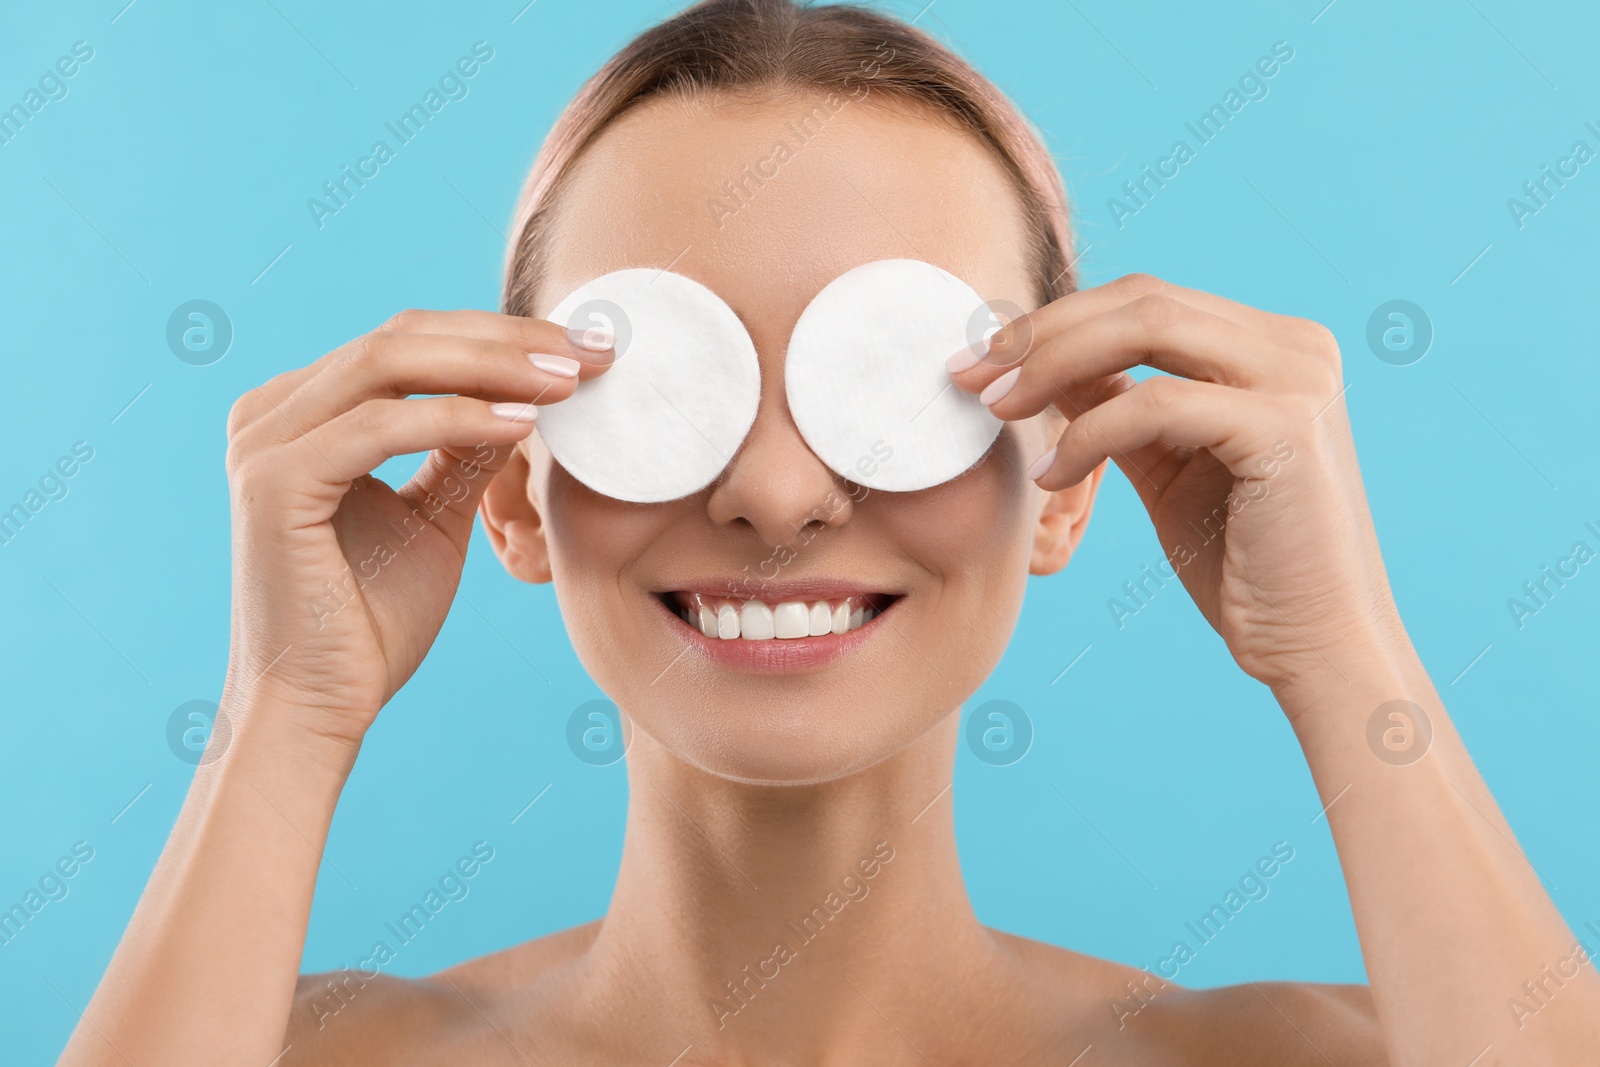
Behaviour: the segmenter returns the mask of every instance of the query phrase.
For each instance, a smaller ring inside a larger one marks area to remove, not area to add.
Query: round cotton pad
[[[895,259],[866,263],[839,276],[822,289],[801,314],[788,344],[785,370],[787,399],[792,417],[808,445],[827,466],[860,485],[889,492],[926,489],[960,475],[984,455],[1003,425],[976,396],[955,387],[945,366],[948,358],[977,339],[968,335],[975,313],[986,304],[969,285],[935,265],[915,260]]]
[[[556,461],[583,484],[604,495],[629,502],[660,502],[687,496],[709,485],[730,461],[754,422],[759,400],[759,363],[752,340],[733,310],[709,289],[686,277],[654,268],[620,270],[591,280],[565,297],[550,313],[549,320],[573,328],[609,327],[618,340],[615,364],[597,378],[580,383],[570,398],[540,409],[537,431]]]

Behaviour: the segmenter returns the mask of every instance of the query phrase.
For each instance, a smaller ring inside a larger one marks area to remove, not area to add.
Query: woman
[[[592,79],[551,133],[522,194],[501,313],[414,310],[239,399],[229,420],[235,571],[231,661],[221,709],[234,728],[226,758],[203,765],[130,927],[61,1062],[200,1063],[1571,1064],[1600,1062],[1600,985],[1472,766],[1400,622],[1371,527],[1344,410],[1338,349],[1328,329],[1138,275],[1078,291],[1059,178],[1027,126],[993,87],[917,30],[855,7],[794,8],[787,0],[710,0],[639,37]],[[1139,970],[983,928],[960,881],[949,791],[961,706],[1002,656],[1029,575],[1060,571],[1081,540],[1108,460],[1135,485],[1183,583],[1244,671],[1271,687],[1303,746],[1343,862],[1372,989],[1271,983],[1193,992]],[[512,576],[554,585],[580,659],[629,719],[631,805],[617,886],[605,918],[416,980],[350,971],[295,980],[321,849],[338,796],[373,717],[421,663],[449,608],[476,513]],[[1006,423],[988,454],[962,476],[920,492],[864,492],[821,463],[799,434],[783,395],[785,345],[801,312],[827,282],[858,265],[899,256],[939,264],[988,297],[1032,309],[950,363],[950,378]],[[592,491],[550,458],[532,416],[607,372],[614,339],[545,321],[561,295],[607,272],[640,265],[668,269],[702,283],[740,314],[760,356],[761,405],[745,441],[710,487],[669,503],[627,504]],[[858,635],[807,637],[812,653],[787,659],[790,642],[701,632],[674,611],[788,550],[777,576],[733,598],[770,604],[823,601],[861,611]],[[423,450],[428,461],[398,492],[365,474],[388,457]],[[349,580],[385,531],[413,524],[372,582]],[[792,926],[842,887],[851,905],[838,926]],[[715,209],[707,200],[759,159],[764,177]],[[1428,737],[1420,758],[1384,758],[1393,731]],[[816,115],[805,140],[775,160],[776,131]],[[1141,363],[1168,373],[1136,383],[1126,372]],[[341,608],[308,613],[333,585]]]

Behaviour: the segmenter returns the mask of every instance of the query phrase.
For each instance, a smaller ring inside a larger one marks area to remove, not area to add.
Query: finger
[[[1314,323],[1257,309],[1201,290],[1179,286],[1146,273],[1129,274],[1103,285],[1073,292],[1013,320],[990,337],[984,363],[1003,368],[1022,358],[1029,350],[1051,336],[1095,316],[1147,296],[1162,295],[1231,322],[1238,326],[1290,344],[1309,343],[1320,328]]]
[[[305,381],[275,409],[280,418],[271,427],[271,438],[285,440],[326,422],[369,399],[402,397],[418,394],[453,393],[487,399],[551,404],[571,396],[577,385],[579,364],[570,358],[538,353],[531,355],[505,343],[458,336],[378,331],[347,347],[344,356]]]
[[[230,437],[268,415],[279,416],[284,401],[311,379],[348,357],[350,350],[375,336],[413,333],[454,335],[510,345],[522,351],[578,360],[578,381],[589,380],[615,361],[614,338],[603,329],[572,330],[544,320],[477,310],[445,310],[406,309],[396,314],[372,332],[308,364],[280,374],[240,397],[229,416]]]
[[[479,502],[492,479],[510,460],[516,447],[516,442],[496,445],[481,442],[472,448],[448,447],[431,450],[416,474],[395,492],[415,510],[425,509],[430,521],[458,545],[464,545],[470,534]]]
[[[1283,418],[1277,407],[1266,394],[1210,383],[1163,376],[1146,379],[1094,407],[1070,424],[1054,449],[1038,459],[1028,472],[1043,489],[1061,489],[1076,484],[1107,458],[1116,458],[1121,466],[1129,454],[1156,442],[1187,449],[1206,448],[1238,477],[1254,475],[1256,461],[1282,435]]]
[[[505,446],[525,437],[532,431],[534,406],[512,402],[496,404],[470,397],[452,396],[415,399],[371,399],[294,439],[258,454],[261,461],[273,470],[308,474],[321,484],[343,490],[350,483],[392,457],[443,448],[471,452],[480,445]]]
[[[375,332],[389,332],[454,335],[509,345],[527,352],[537,352],[577,359],[582,365],[579,380],[587,380],[615,360],[615,336],[601,328],[571,329],[547,320],[472,309],[454,310],[407,309],[397,314]]]
[[[1230,321],[1162,295],[1149,295],[1093,317],[1045,340],[1018,365],[995,378],[978,393],[996,416],[1005,419],[1028,417],[1052,402],[1058,391],[1144,365],[1179,376],[1249,389],[1278,381],[1290,386],[1309,376],[1312,368],[1277,343]]]

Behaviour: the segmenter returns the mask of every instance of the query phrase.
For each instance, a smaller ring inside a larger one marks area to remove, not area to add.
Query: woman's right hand
[[[488,483],[534,426],[535,405],[565,400],[580,382],[602,373],[614,358],[611,337],[598,330],[572,331],[548,321],[481,311],[407,311],[305,367],[284,373],[239,398],[229,416],[227,461],[233,520],[233,601],[230,658],[223,708],[269,696],[276,714],[301,714],[310,730],[356,748],[380,708],[414,673],[440,630],[458,586],[477,504]],[[368,473],[392,456],[422,451],[429,454],[412,480],[395,490]]]

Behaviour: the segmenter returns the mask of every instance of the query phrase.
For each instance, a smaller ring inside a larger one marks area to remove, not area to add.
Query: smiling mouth
[[[902,597],[898,594],[874,593],[810,600],[767,601],[751,598],[737,598],[686,591],[670,591],[655,594],[680,620],[706,638],[715,641],[735,641],[792,640],[850,634],[868,625]]]

